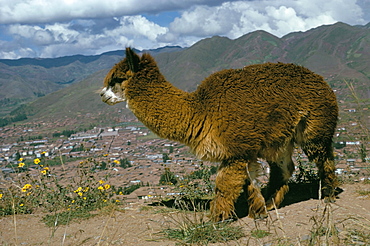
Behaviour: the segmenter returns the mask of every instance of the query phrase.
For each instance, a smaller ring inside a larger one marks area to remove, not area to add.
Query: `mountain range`
[[[352,26],[339,22],[332,25],[324,25],[305,32],[294,32],[280,38],[263,31],[257,31],[249,33],[234,40],[224,37],[217,36],[201,40],[189,48],[173,47],[165,47],[160,49],[146,51],[153,54],[162,72],[168,80],[177,87],[186,91],[193,91],[204,78],[216,71],[229,68],[241,68],[251,64],[269,62],[286,62],[302,65],[323,76],[336,92],[339,100],[344,102],[353,100],[346,83],[353,83],[358,96],[367,102],[370,98],[370,23],[363,26]],[[124,50],[105,53],[97,56],[84,56],[80,55],[50,59],[38,59],[0,60],[0,116],[11,117],[23,115],[30,119],[56,119],[62,117],[69,117],[82,120],[104,122],[117,121],[131,115],[122,103],[111,107],[101,102],[97,91],[101,88],[103,79],[108,70],[123,57]]]

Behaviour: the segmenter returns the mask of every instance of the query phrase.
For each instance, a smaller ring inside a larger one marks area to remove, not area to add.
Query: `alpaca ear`
[[[140,58],[131,48],[126,48],[126,55],[127,63],[129,67],[130,71],[134,72],[134,73],[138,71],[139,66]]]

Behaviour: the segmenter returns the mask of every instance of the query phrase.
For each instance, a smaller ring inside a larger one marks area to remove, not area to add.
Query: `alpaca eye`
[[[110,86],[114,86],[115,84],[119,83],[119,84],[123,82],[124,79],[120,78],[112,78],[109,84]]]

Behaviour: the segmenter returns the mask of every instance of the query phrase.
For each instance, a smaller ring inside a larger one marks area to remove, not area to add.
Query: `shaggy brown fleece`
[[[301,147],[309,159],[317,164],[322,185],[322,193],[326,201],[334,202],[334,189],[338,186],[331,144],[337,121],[338,109],[335,95],[323,78],[303,67],[292,64],[270,63],[248,66],[241,69],[222,70],[211,75],[203,81],[196,91],[189,93],[180,90],[169,83],[160,72],[155,60],[148,54],[144,54],[140,57],[128,48],[124,59],[113,67],[106,77],[101,95],[104,102],[111,104],[126,101],[129,107],[137,117],[141,121],[158,136],[187,144],[198,157],[204,160],[221,162],[216,179],[216,195],[211,205],[212,219],[217,220],[224,220],[233,216],[235,202],[246,184],[248,196],[249,216],[256,218],[268,216],[266,211],[281,203],[288,189],[287,182],[294,170],[294,165],[291,157],[295,143]],[[268,188],[269,200],[265,201],[255,181],[259,166],[257,158],[264,158],[270,165],[270,180]]]

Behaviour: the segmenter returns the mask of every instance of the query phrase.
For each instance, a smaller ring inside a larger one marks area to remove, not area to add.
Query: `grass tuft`
[[[169,228],[162,231],[162,233],[165,237],[169,239],[178,241],[182,243],[188,243],[192,244],[196,243],[200,245],[206,245],[210,243],[226,242],[238,239],[246,235],[242,232],[242,227],[238,226],[233,226],[226,222],[219,223],[205,222],[197,223],[193,222],[191,223],[184,223],[178,228],[173,229]]]
[[[263,238],[271,234],[270,232],[264,230],[258,229],[254,230],[251,231],[251,236],[257,238]]]

